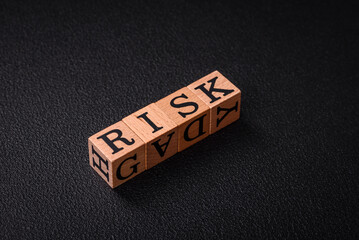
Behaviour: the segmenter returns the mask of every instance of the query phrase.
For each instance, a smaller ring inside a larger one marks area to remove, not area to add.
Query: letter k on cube
[[[179,152],[193,145],[222,128],[239,119],[240,115],[241,91],[217,70],[208,75],[154,103],[147,106],[126,117],[121,121],[109,127],[90,137],[88,141],[89,146],[90,164],[93,169],[113,188],[121,184]]]

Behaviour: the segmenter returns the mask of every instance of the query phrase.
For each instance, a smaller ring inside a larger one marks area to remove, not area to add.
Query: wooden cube
[[[114,188],[134,177],[145,170],[145,143],[123,122],[121,121],[95,134],[88,139],[89,153],[89,159],[91,167],[113,188]]]
[[[190,90],[186,87],[185,87],[177,91],[160,100],[155,103],[171,120],[177,124],[178,128],[178,151],[181,151],[203,139],[209,135],[209,128],[210,116],[209,107],[198,97]]]
[[[209,106],[210,110],[210,134],[214,133],[220,129],[239,119],[240,115],[241,91],[226,78],[222,74],[217,71],[215,71],[210,74],[196,81],[187,87],[200,98],[204,102]]]
[[[178,134],[177,125],[161,110],[153,103],[130,115],[122,120],[145,142],[146,170],[154,166],[177,153],[177,143]]]

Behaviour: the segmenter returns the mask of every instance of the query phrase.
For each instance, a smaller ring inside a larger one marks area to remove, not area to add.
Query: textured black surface
[[[0,3],[0,82],[1,99],[0,233],[0,239],[43,239],[47,238],[102,239],[169,239],[262,238],[286,239],[321,238],[358,239],[358,133],[359,129],[358,98],[359,29],[358,10],[351,5],[317,4],[271,3],[267,1],[232,3],[195,3],[181,2],[173,3],[115,2],[59,3],[30,1],[26,3],[10,1]],[[240,120],[112,191],[88,164],[87,138],[138,109],[161,98],[214,70],[219,70],[242,90],[242,114]]]

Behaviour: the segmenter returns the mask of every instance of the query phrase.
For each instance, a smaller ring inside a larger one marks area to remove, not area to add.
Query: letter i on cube
[[[155,104],[151,104],[146,107],[130,115],[123,119],[123,121],[145,142],[146,170],[154,166],[177,153],[177,141],[178,129],[176,124],[166,116],[166,114],[159,109]]]
[[[110,186],[114,188],[131,179],[140,173],[154,166],[177,153],[189,147],[240,118],[241,91],[218,71],[214,71],[210,74],[154,103],[147,106],[126,117],[121,121],[95,134],[88,139],[90,165]]]

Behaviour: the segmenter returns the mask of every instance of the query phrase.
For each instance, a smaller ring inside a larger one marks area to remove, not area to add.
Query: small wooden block
[[[123,122],[127,124],[145,143],[146,166],[146,170],[154,166],[177,153],[177,144],[178,132],[177,125],[173,121],[168,118],[168,116],[153,103],[130,115],[123,119]]]
[[[95,134],[88,139],[89,151],[89,161],[92,168],[113,188],[117,187],[145,170],[145,143],[123,122],[121,121]]]
[[[222,74],[217,71],[215,71],[210,74],[204,77],[189,85],[188,88],[193,92],[204,102],[209,106],[210,110],[210,134],[214,133],[220,129],[239,119],[240,115],[241,91],[226,78]]]
[[[171,120],[177,124],[178,128],[178,151],[181,151],[198,142],[203,139],[209,135],[209,126],[210,116],[209,107],[198,97],[191,91],[186,87],[185,87],[177,91],[160,100],[155,103]]]

